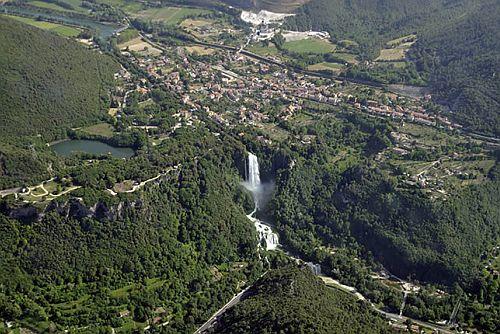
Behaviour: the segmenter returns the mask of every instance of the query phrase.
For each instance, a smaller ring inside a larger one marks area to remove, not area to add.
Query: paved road
[[[223,314],[226,310],[230,308],[236,304],[241,301],[241,300],[247,293],[251,286],[249,286],[231,299],[231,300],[220,309],[206,322],[199,328],[193,333],[196,334],[201,334],[203,333],[212,327],[216,322],[219,316]]]
[[[2,190],[0,190],[0,197],[9,196],[7,195],[15,194],[20,192],[22,188],[20,187],[16,187],[18,188],[13,188]]]
[[[429,328],[440,333],[445,334],[455,334],[458,332],[454,331],[453,331],[448,328],[447,327],[422,321],[407,317],[398,315],[393,313],[389,313],[382,310],[378,309],[375,305],[371,304],[372,308],[379,313],[385,316],[386,318],[391,320],[395,322],[403,323],[407,320],[410,319],[414,325],[415,324],[421,326],[425,328]]]

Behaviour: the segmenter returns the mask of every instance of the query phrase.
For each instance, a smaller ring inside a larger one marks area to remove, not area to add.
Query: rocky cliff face
[[[2,211],[11,218],[27,223],[33,222],[41,219],[46,213],[55,211],[62,216],[79,220],[85,218],[91,217],[100,221],[107,220],[117,220],[122,219],[124,210],[128,208],[139,208],[143,205],[140,200],[129,202],[121,202],[115,205],[108,205],[102,202],[98,202],[90,207],[86,206],[83,202],[75,198],[73,198],[65,202],[52,201],[43,211],[31,205],[27,205],[22,207],[8,208],[2,208]]]

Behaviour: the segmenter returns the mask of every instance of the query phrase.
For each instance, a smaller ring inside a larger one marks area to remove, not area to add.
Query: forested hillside
[[[113,74],[118,68],[110,58],[89,50],[78,43],[4,17],[0,17],[0,41],[2,48],[0,62],[0,74],[3,80],[0,84],[1,114],[0,130],[4,136],[40,135],[48,141],[65,134],[65,128],[81,126],[97,120],[103,114],[103,107],[108,107],[106,86],[113,78]]]
[[[436,0],[421,0],[417,1],[405,0],[401,1],[395,0],[370,1],[356,0],[349,1],[343,0],[313,0],[297,10],[297,15],[287,19],[287,26],[293,29],[302,30],[327,30],[335,40],[352,39],[361,45],[362,56],[369,57],[375,55],[381,45],[388,40],[418,31],[424,26],[440,26],[460,15],[474,6],[463,0],[452,1]]]
[[[231,145],[221,146],[216,139],[205,132],[188,131],[176,136],[176,141],[160,150],[158,159],[183,161],[183,167],[168,174],[143,192],[113,197],[94,187],[123,172],[130,173],[124,165],[140,166],[141,158],[131,162],[114,159],[102,161],[97,169],[75,169],[72,174],[75,179],[86,180],[85,188],[74,194],[82,197],[82,202],[67,197],[54,201],[38,216],[34,207],[16,209],[7,202],[2,202],[0,217],[0,286],[0,319],[21,321],[38,332],[48,329],[60,331],[64,328],[89,326],[86,333],[95,333],[106,326],[119,327],[127,325],[123,332],[131,332],[134,324],[142,328],[156,316],[169,322],[170,331],[177,333],[194,332],[195,324],[202,322],[236,291],[241,282],[250,281],[258,275],[260,266],[256,254],[256,235],[242,208],[246,202],[231,156],[239,149]],[[92,179],[96,172],[103,175],[97,180]],[[120,318],[121,311],[127,311],[129,315]],[[175,154],[181,148],[182,154]]]
[[[416,61],[418,71],[428,74],[431,87],[439,101],[449,106],[455,118],[472,130],[500,136],[500,80],[498,72],[500,65],[500,8],[497,1],[482,1],[479,8],[465,15],[452,24],[440,29],[429,28],[424,30],[410,57]]]
[[[282,231],[286,241],[301,253],[313,256],[315,252],[312,239],[319,238],[334,245],[350,244],[353,238],[391,271],[402,277],[412,276],[419,280],[436,282],[451,285],[457,281],[469,286],[478,278],[481,271],[480,256],[484,250],[495,245],[500,235],[500,212],[497,203],[500,183],[496,174],[498,163],[490,173],[490,180],[480,185],[457,189],[448,201],[433,201],[419,191],[402,190],[396,180],[387,177],[384,172],[368,163],[362,162],[351,168],[330,164],[328,158],[338,141],[347,140],[340,127],[320,136],[324,144],[307,152],[307,158],[298,158],[292,170],[284,170],[279,174],[274,202],[277,225]],[[376,142],[374,137],[369,142]]]
[[[213,333],[326,333],[330,334],[341,333],[390,333],[389,328],[383,319],[378,316],[365,303],[357,302],[355,298],[344,292],[330,288],[312,274],[308,267],[300,267],[290,266],[281,269],[269,271],[249,292],[249,297],[230,309],[221,316]]]
[[[287,19],[287,26],[292,29],[305,30],[328,30],[335,41],[349,38],[360,44],[358,51],[361,58],[372,59],[376,58],[384,43],[394,38],[416,33],[418,40],[414,49],[410,51],[410,59],[416,63],[422,77],[429,78],[431,89],[437,100],[451,108],[451,115],[472,130],[496,135],[500,134],[499,125],[499,108],[498,93],[500,86],[500,79],[496,71],[500,64],[500,51],[499,42],[500,24],[498,19],[500,8],[497,1],[492,0],[470,1],[459,0],[453,1],[436,0],[402,1],[391,0],[375,1],[313,0],[297,10],[297,15]]]
[[[92,123],[107,114],[105,110],[109,105],[107,87],[113,78],[113,74],[118,68],[116,63],[110,58],[93,51],[88,50],[76,42],[13,20],[0,15],[0,78],[0,140],[2,144],[0,150],[0,183],[2,187],[35,177],[48,163],[46,154],[36,154],[44,149],[44,143],[66,136],[67,129]]]

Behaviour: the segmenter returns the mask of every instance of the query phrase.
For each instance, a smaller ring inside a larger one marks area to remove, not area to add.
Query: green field
[[[333,53],[334,56],[345,61],[345,62],[353,64],[357,64],[358,62],[356,59],[356,55],[349,53],[339,52],[335,52],[337,53]]]
[[[37,7],[46,8],[54,10],[65,11],[72,11],[72,10],[64,8],[54,3],[50,3],[41,1],[33,1],[28,4],[30,4]]]
[[[298,53],[311,53],[322,54],[331,52],[335,49],[335,45],[334,45],[327,41],[311,38],[312,39],[307,39],[295,41],[285,42],[284,48],[290,51]]]
[[[405,59],[405,55],[407,50],[403,48],[395,48],[391,49],[384,49],[380,50],[380,54],[376,61],[400,61]]]
[[[202,14],[207,14],[211,11],[202,9],[194,8],[165,7],[163,8],[153,8],[138,12],[135,16],[144,19],[155,21],[161,21],[166,23],[170,25],[176,25],[181,23],[186,17],[190,16],[194,16]]]
[[[248,51],[264,56],[271,55],[277,55],[278,53],[278,49],[273,45],[275,44],[270,43],[267,47],[260,44],[253,45],[248,48],[247,47]]]
[[[78,0],[59,0],[60,2],[65,3],[71,6],[74,9],[70,9],[64,8],[54,3],[50,3],[43,0],[35,0],[28,3],[32,5],[43,8],[45,8],[62,11],[72,12],[76,12],[85,13],[89,10],[81,6],[82,1]]]
[[[16,20],[36,27],[41,29],[50,31],[66,37],[74,37],[78,36],[81,30],[77,28],[54,23],[50,22],[43,21],[39,21],[29,18],[7,15],[9,17]]]
[[[129,28],[121,32],[117,38],[117,44],[120,44],[125,43],[135,38],[139,37],[139,35],[138,31],[132,28]]]
[[[131,13],[135,13],[143,9],[143,5],[140,2],[132,0],[98,0],[95,2],[101,3],[108,4],[121,9],[127,12]],[[68,0],[71,1],[76,1],[74,0]]]
[[[81,129],[81,131],[87,134],[105,137],[112,137],[114,132],[113,133],[113,128],[110,124],[106,123],[101,123],[90,126]]]

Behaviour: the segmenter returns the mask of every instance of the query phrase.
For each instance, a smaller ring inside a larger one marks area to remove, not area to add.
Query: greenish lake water
[[[102,155],[111,155],[118,158],[127,158],[133,156],[135,152],[132,148],[124,147],[114,147],[102,142],[93,140],[67,140],[55,144],[51,146],[57,154],[64,156],[68,156],[75,153],[80,152]]]

